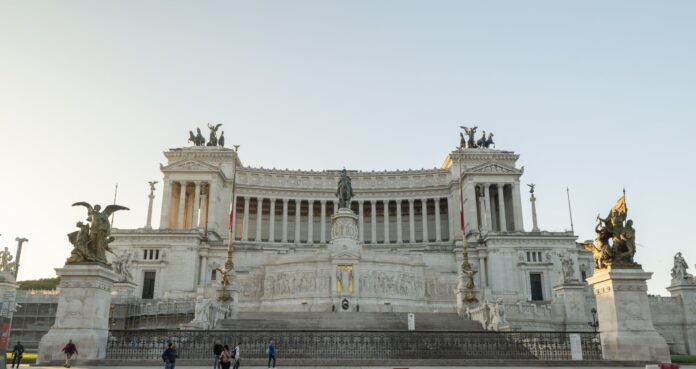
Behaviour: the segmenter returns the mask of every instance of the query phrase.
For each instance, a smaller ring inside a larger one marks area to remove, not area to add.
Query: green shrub
[[[671,355],[671,359],[673,363],[696,363],[696,355]]]
[[[48,278],[33,280],[22,281],[18,281],[20,291],[21,290],[52,290],[56,289],[59,283],[59,276],[54,278]]]

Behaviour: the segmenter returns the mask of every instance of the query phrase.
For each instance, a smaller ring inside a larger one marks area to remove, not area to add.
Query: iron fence
[[[186,360],[208,360],[212,355],[215,341],[232,346],[241,341],[241,354],[242,358],[257,359],[265,357],[266,344],[270,338],[274,339],[279,356],[285,359],[326,360],[397,359],[479,359],[552,360],[556,361],[571,360],[571,346],[570,333],[579,335],[583,360],[602,360],[599,336],[592,333],[582,332],[575,333],[563,332],[472,332],[450,331],[283,331],[260,330],[248,331],[223,331],[141,330],[137,331],[111,330],[109,336],[106,359],[119,360],[159,360],[168,340],[177,344],[178,358]]]

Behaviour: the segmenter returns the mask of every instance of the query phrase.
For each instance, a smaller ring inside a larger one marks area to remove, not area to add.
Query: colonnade
[[[167,180],[165,182],[163,198],[163,205],[161,217],[161,228],[178,229],[205,228],[209,211],[210,198],[212,187],[207,181],[177,181]]]
[[[236,219],[233,231],[234,238],[241,241],[296,243],[327,243],[329,236],[331,216],[337,211],[338,203],[337,199],[309,199],[267,198],[255,196],[237,196],[234,219]],[[424,242],[438,242],[450,240],[448,203],[447,198],[384,199],[360,199],[351,202],[351,208],[359,217],[359,236],[362,243],[373,244],[411,243]]]
[[[516,231],[523,231],[521,208],[521,202],[519,190],[519,183],[514,183],[480,183],[476,185],[477,209],[479,228],[486,231],[497,231],[501,232]]]

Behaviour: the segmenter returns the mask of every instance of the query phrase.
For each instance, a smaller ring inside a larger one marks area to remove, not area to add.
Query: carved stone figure
[[[563,283],[577,281],[575,277],[574,262],[570,255],[566,255],[561,257],[561,270],[559,283]]]
[[[218,145],[218,140],[216,132],[222,124],[213,125],[213,124],[208,123],[208,127],[210,130],[209,140],[208,141],[207,146],[211,146],[214,147]]]
[[[120,276],[120,282],[130,282],[133,278],[130,271],[131,253],[126,252],[121,255],[117,255],[115,259],[112,263],[112,267],[114,271]]]
[[[627,208],[624,194],[616,203],[606,218],[597,217],[598,222],[595,228],[596,236],[594,243],[584,243],[583,247],[593,253],[595,262],[596,269],[605,269],[609,267],[634,268],[641,268],[634,260],[635,250],[635,233],[632,220],[626,220],[627,216]]]
[[[344,168],[341,173],[341,176],[338,182],[338,186],[336,194],[339,200],[338,207],[341,208],[350,208],[350,203],[351,199],[354,195],[352,187],[351,180],[347,173],[346,169]]]
[[[474,148],[478,147],[476,144],[475,138],[474,137],[475,133],[478,128],[477,126],[473,127],[469,128],[471,127],[460,126],[468,136],[467,147],[468,148]]]
[[[109,205],[101,212],[101,206],[97,204],[93,208],[89,203],[83,202],[77,202],[72,206],[85,206],[88,210],[88,222],[91,224],[85,224],[81,222],[76,223],[79,230],[68,234],[69,239],[74,248],[66,262],[68,264],[87,262],[98,262],[108,264],[106,257],[106,251],[110,251],[108,244],[114,240],[111,236],[111,228],[109,220],[109,216],[114,212],[120,210],[129,210],[128,208],[118,205]]]
[[[229,272],[232,270],[228,270],[225,268],[218,268],[220,267],[214,269],[219,273],[221,279],[220,280],[221,285],[223,289],[224,291],[228,285],[229,286],[231,282],[229,276]]]
[[[6,248],[5,246],[4,251],[0,252],[0,272],[3,272],[12,274],[14,271],[14,263],[11,261],[13,260],[13,256],[9,253],[7,246]]]
[[[224,130],[223,132],[222,130],[221,135],[218,140],[218,144],[220,147],[224,147],[224,142],[225,140],[224,135]]]
[[[352,265],[339,265],[337,271],[338,292],[347,294],[352,293],[351,286],[353,275]]]
[[[693,279],[693,276],[687,272],[688,266],[686,262],[683,257],[681,252],[678,252],[674,257],[674,263],[673,267],[671,271],[671,276],[673,280],[679,280],[686,279],[690,280]]]
[[[210,307],[213,301],[212,299],[205,298],[202,296],[198,296],[196,300],[194,314],[194,319],[191,323],[197,323],[210,324]]]
[[[483,148],[490,148],[491,146],[495,146],[493,139],[494,134],[491,132],[490,131],[488,137],[483,144]]]
[[[527,184],[527,185],[530,189],[530,194],[534,194],[535,188],[536,185],[534,184]]]

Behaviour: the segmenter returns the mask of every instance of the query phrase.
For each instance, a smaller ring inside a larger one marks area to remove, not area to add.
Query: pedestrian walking
[[[233,358],[232,354],[228,345],[226,344],[225,344],[219,358],[219,361],[222,369],[229,369],[231,365]]]
[[[12,364],[11,368],[15,368],[15,362],[18,369],[23,357],[24,348],[20,341],[18,341],[16,345],[14,347],[12,353]]]
[[[165,369],[174,369],[176,364],[176,358],[178,357],[176,349],[176,344],[170,342],[166,345],[169,346],[164,351],[162,355],[162,358],[165,364]]]
[[[73,342],[71,338],[69,341],[62,349],[66,356],[64,367],[69,368],[70,368],[70,360],[75,358],[73,357],[78,355],[78,351],[76,346]]]
[[[220,343],[220,342],[216,340],[213,349],[214,361],[214,365],[213,369],[219,369],[221,361],[220,358],[223,351],[223,347]]]
[[[240,348],[241,342],[238,341],[236,346],[234,349],[234,362],[233,369],[238,369],[240,365]]]
[[[274,342],[275,341],[271,338],[268,343],[267,350],[266,348],[266,352],[268,355],[268,369],[275,368],[276,360],[276,350]],[[271,365],[271,360],[273,364]]]

